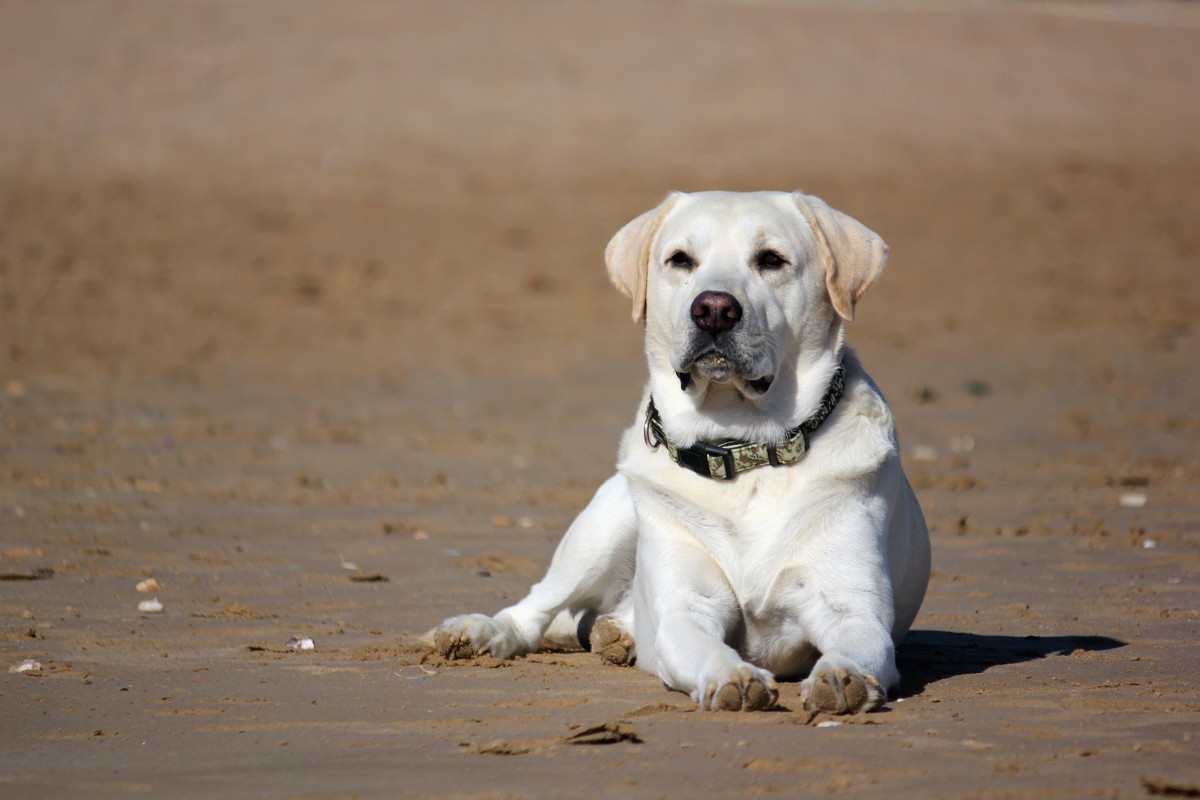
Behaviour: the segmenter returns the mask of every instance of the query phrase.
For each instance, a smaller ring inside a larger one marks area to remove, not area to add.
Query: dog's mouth
[[[683,364],[675,373],[680,381],[681,390],[686,391],[694,385],[694,380],[697,376],[719,384],[734,382],[743,394],[752,395],[761,395],[767,392],[774,380],[775,375],[760,375],[748,379],[746,374],[752,374],[752,368],[742,358],[713,348]]]

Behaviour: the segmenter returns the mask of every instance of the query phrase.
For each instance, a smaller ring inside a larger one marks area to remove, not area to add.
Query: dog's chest
[[[823,599],[816,593],[813,567],[823,543],[795,516],[780,508],[777,520],[749,519],[737,524],[726,521],[696,526],[692,532],[706,547],[721,570],[737,602],[739,621],[733,628],[731,643],[744,657],[781,675],[805,673],[814,656],[811,622],[823,606]]]
[[[806,489],[802,465],[790,471],[775,470],[744,474],[731,483],[689,480],[690,476],[667,471],[671,485],[658,485],[647,501],[668,504],[676,521],[681,524],[686,536],[694,539],[708,551],[743,604],[759,606],[763,598],[775,591],[782,568],[802,558],[811,538],[807,522],[816,493]]]

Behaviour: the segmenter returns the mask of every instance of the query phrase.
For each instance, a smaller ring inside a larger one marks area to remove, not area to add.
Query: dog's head
[[[631,221],[614,236],[606,250],[607,267],[613,283],[632,300],[634,321],[644,321],[652,373],[675,373],[683,390],[702,395],[713,385],[735,389],[742,399],[763,400],[782,375],[840,347],[841,321],[853,319],[855,305],[885,266],[887,249],[881,237],[813,196],[780,192],[737,193],[705,192],[693,194],[671,193],[662,204]]]

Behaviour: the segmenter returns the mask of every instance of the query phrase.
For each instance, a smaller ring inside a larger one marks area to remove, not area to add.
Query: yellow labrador
[[[618,469],[564,534],[545,577],[518,603],[492,616],[473,614],[449,618],[425,640],[450,658],[486,651],[500,659],[536,650],[549,630],[570,626],[581,641],[613,662],[635,663],[708,709],[764,709],[777,703],[776,678],[800,678],[805,705],[834,713],[876,709],[898,681],[894,645],[908,631],[923,599],[930,571],[929,539],[923,515],[901,467],[892,415],[878,390],[844,341],[844,324],[886,263],[887,247],[878,235],[814,197],[798,193],[677,193],[620,229],[606,249],[607,265],[613,284],[632,299],[634,320],[644,323],[649,379],[634,422],[621,440]]]

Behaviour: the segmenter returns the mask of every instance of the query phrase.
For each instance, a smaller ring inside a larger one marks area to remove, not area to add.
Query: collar
[[[733,481],[737,473],[768,465],[775,467],[784,466],[800,461],[808,451],[810,437],[831,414],[843,395],[845,383],[845,368],[843,363],[839,363],[821,403],[812,416],[790,431],[787,439],[778,443],[755,443],[730,440],[716,444],[699,440],[688,447],[680,447],[671,442],[667,436],[652,397],[647,407],[643,430],[645,443],[653,450],[663,444],[675,463],[704,477]]]

